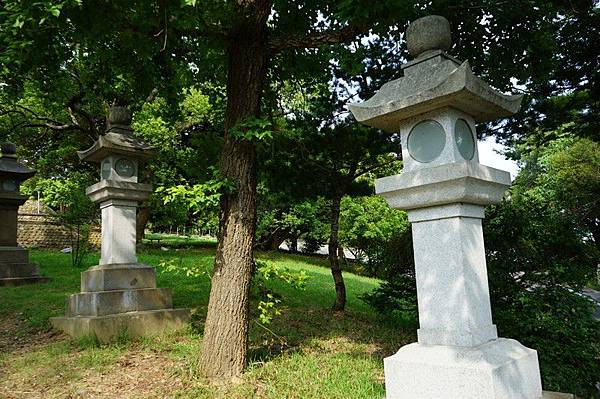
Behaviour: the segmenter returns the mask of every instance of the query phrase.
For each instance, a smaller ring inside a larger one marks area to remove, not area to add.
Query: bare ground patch
[[[0,354],[24,353],[49,344],[62,338],[60,333],[51,330],[47,331],[36,330],[32,330],[27,327],[24,321],[19,318],[17,314],[12,317],[6,317],[0,318]]]
[[[168,358],[168,354],[149,352],[135,347],[124,352],[113,362],[100,370],[92,369],[84,369],[74,375],[66,371],[67,376],[56,372],[49,378],[38,379],[36,369],[25,373],[18,369],[14,370],[8,365],[2,374],[0,386],[0,397],[10,399],[33,398],[168,398],[185,387],[181,371],[184,364]],[[66,363],[75,363],[82,354],[77,352],[66,354]],[[42,374],[46,371],[40,369],[38,373]]]

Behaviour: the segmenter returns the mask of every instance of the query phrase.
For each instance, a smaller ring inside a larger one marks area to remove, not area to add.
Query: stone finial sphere
[[[5,142],[0,144],[0,153],[3,155],[15,155],[16,153],[16,145],[13,143],[7,142]]]
[[[411,56],[417,57],[424,52],[430,50],[448,50],[451,46],[451,34],[450,25],[447,19],[441,16],[433,15],[429,15],[418,19],[410,23],[406,31],[406,37],[408,50]]]
[[[130,111],[127,107],[117,106],[113,106],[109,108],[108,115],[108,121],[109,125],[129,125],[131,122],[132,116]]]

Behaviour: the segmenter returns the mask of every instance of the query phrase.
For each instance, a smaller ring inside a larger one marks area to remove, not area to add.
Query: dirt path
[[[13,367],[15,360],[53,344],[69,338],[53,331],[28,331],[24,323],[17,318],[5,318],[0,320],[0,399],[67,398],[170,398],[176,392],[185,388],[184,377],[188,366],[182,361],[173,360],[168,353],[147,351],[135,344],[127,348],[105,367],[98,369],[88,369],[79,361],[85,354],[85,350],[79,350],[75,347],[70,351],[57,356],[54,363],[37,363],[33,361],[25,366]]]
[[[0,318],[0,354],[7,354],[24,353],[49,344],[63,338],[60,334],[54,331],[32,331],[26,326],[24,322],[16,316],[11,318]]]

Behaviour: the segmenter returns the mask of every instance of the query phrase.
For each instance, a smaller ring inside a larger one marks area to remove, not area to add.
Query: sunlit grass
[[[147,248],[140,251],[139,261],[157,267],[158,286],[172,288],[175,307],[192,308],[193,323],[187,330],[161,337],[150,337],[135,342],[125,339],[111,345],[101,345],[94,340],[57,340],[21,351],[3,354],[0,361],[7,377],[4,387],[0,381],[0,393],[26,391],[22,388],[27,385],[35,398],[35,392],[47,392],[49,398],[73,395],[92,389],[102,390],[106,374],[110,379],[135,378],[137,372],[143,378],[145,370],[131,366],[123,373],[128,358],[139,359],[150,358],[147,364],[165,364],[164,369],[155,370],[154,378],[177,383],[176,387],[151,387],[141,397],[164,396],[166,391],[170,397],[195,398],[383,398],[383,358],[414,337],[375,314],[359,297],[379,285],[378,280],[345,273],[348,297],[346,314],[337,314],[330,310],[335,297],[333,281],[325,258],[271,252],[257,254],[258,259],[276,264],[293,272],[304,271],[309,277],[305,290],[297,290],[279,282],[271,282],[270,288],[282,297],[282,314],[265,327],[253,320],[250,329],[250,362],[248,370],[240,380],[222,385],[207,384],[198,371],[198,363],[210,286],[210,273],[214,257],[214,248],[174,249],[166,250]],[[15,317],[22,321],[20,335],[50,328],[48,317],[64,315],[64,300],[70,294],[79,292],[80,272],[99,261],[97,253],[87,257],[81,270],[72,268],[68,254],[45,251],[31,251],[31,259],[41,265],[42,273],[52,279],[50,283],[4,289],[0,293],[0,319]],[[159,264],[168,260],[194,267],[202,272],[193,276],[165,271]],[[257,298],[252,298],[251,313],[256,316]]]

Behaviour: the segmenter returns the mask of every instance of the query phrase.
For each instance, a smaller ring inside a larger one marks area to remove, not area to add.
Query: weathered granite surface
[[[16,146],[11,143],[1,143],[0,148],[0,286],[15,286],[27,284],[45,282],[49,279],[40,275],[39,265],[29,262],[29,256],[27,250],[17,246],[18,216],[18,209],[28,198],[18,192],[20,184],[34,175],[35,171],[28,168],[17,161],[16,154]]]
[[[410,24],[406,31],[407,43],[409,54],[415,58],[419,57],[423,52],[434,50],[441,50],[445,51],[449,50],[452,44],[451,37],[451,30],[449,22],[442,16],[432,15],[428,17],[416,20]]]
[[[542,391],[537,352],[511,339],[498,338],[491,312],[482,226],[484,206],[499,202],[510,184],[510,174],[478,164],[475,123],[496,119],[516,112],[520,108],[521,97],[502,94],[473,75],[468,63],[458,61],[444,52],[450,45],[449,22],[437,15],[416,20],[407,31],[408,48],[416,59],[403,66],[404,76],[383,86],[373,97],[360,104],[350,104],[349,108],[359,122],[400,134],[404,166],[402,174],[376,180],[376,192],[384,197],[391,207],[407,210],[412,227],[419,317],[418,343],[404,346],[395,355],[384,359],[387,399],[541,399]]]
[[[100,138],[90,149],[79,153],[80,158],[106,165],[110,170],[106,174],[101,170],[101,181],[87,188],[86,192],[92,201],[100,205],[102,217],[102,236],[100,264],[81,274],[81,293],[71,295],[66,302],[66,317],[51,318],[53,326],[73,336],[94,335],[102,341],[110,341],[124,332],[133,337],[137,336],[157,334],[183,327],[189,321],[190,315],[189,309],[173,309],[171,290],[167,288],[156,288],[156,273],[152,267],[137,263],[136,248],[136,212],[138,203],[147,199],[152,190],[150,185],[138,182],[138,163],[152,156],[152,148],[131,136],[130,113],[121,107],[111,108],[108,118],[108,133]],[[119,174],[118,166],[119,159],[129,162],[129,175]]]
[[[386,394],[386,399],[540,399],[542,393],[539,375],[537,352],[526,347],[514,340],[501,338],[473,347],[426,345],[417,343],[404,346],[394,355],[384,359]]]
[[[0,286],[16,286],[35,283],[43,283],[49,281],[49,278],[41,276],[38,264],[29,262],[29,255],[27,250],[23,248],[14,246],[16,247],[0,247]]]
[[[141,311],[101,316],[56,317],[51,319],[52,324],[55,328],[63,331],[71,337],[95,336],[102,342],[109,342],[124,334],[132,338],[136,338],[154,335],[159,335],[183,328],[189,323],[189,309],[161,309],[157,310]]]
[[[391,208],[406,209],[414,209],[456,203],[467,203],[481,205],[487,205],[499,202],[510,185],[510,176],[508,172],[485,166],[473,161],[463,161],[420,170],[417,170],[377,179],[375,183],[376,193],[384,197]]]
[[[482,80],[473,74],[468,62],[460,62],[444,52],[451,46],[448,20],[438,16],[428,16],[411,23],[407,31],[407,44],[411,54],[418,55],[416,59],[403,66],[404,76],[383,85],[373,97],[361,103],[348,104],[348,107],[358,122],[392,132],[398,131],[398,122],[404,119],[446,106],[450,106],[469,114],[478,122],[485,122],[514,114],[519,111],[522,95],[506,95],[494,89]]]

